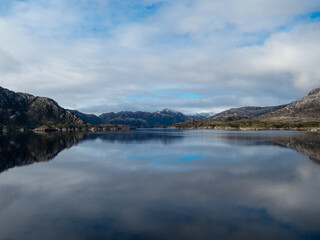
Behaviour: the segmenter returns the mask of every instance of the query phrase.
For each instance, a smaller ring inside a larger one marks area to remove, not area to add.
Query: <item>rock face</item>
[[[49,98],[39,97],[24,93],[16,93],[7,89],[0,87],[0,125],[13,126],[17,126],[36,127],[44,125],[51,126],[62,126],[79,125],[85,123],[81,119],[71,112],[61,107],[53,100]]]
[[[292,121],[301,122],[316,122],[320,121],[320,88],[318,88],[313,90],[306,96],[290,104],[284,108],[261,116],[260,115],[259,120],[265,121],[284,122],[294,122]]]
[[[234,108],[224,111],[213,116],[208,119],[211,121],[222,121],[220,122],[234,121],[244,119],[253,119],[261,115],[275,111],[283,108],[287,106],[288,105],[282,105],[278,106],[260,107],[246,107]]]

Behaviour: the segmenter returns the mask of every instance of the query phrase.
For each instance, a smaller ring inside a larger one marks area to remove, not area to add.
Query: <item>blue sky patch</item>
[[[320,18],[320,12],[314,12],[312,13],[311,13],[310,17],[311,19],[315,19]]]
[[[151,93],[141,94],[137,94],[128,96],[126,97],[130,99],[149,100],[157,100],[160,98],[168,98],[187,99],[200,99],[204,97],[200,94],[182,91],[152,91]]]
[[[203,97],[199,94],[189,92],[181,91],[154,91],[152,92],[155,96],[170,97],[176,97],[180,99],[195,99],[193,98],[199,99]]]

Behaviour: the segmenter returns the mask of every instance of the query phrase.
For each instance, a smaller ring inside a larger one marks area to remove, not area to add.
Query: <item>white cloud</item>
[[[105,112],[111,110],[157,110],[164,107],[190,112],[202,110],[210,111],[242,105],[269,105],[286,103],[304,94],[309,90],[320,85],[320,71],[317,65],[320,59],[320,48],[317,42],[320,36],[320,23],[300,17],[320,8],[319,1],[248,1],[231,0],[225,1],[142,1],[146,5],[162,2],[153,13],[140,18],[124,18],[123,12],[131,9],[122,9],[118,17],[116,8],[108,1],[94,2],[92,6],[86,1],[81,1],[78,5],[74,2],[52,1],[44,3],[35,0],[27,2],[17,2],[5,16],[0,17],[0,71],[2,76],[0,85],[11,89],[54,98],[64,107],[83,108],[89,111]],[[146,103],[144,98],[131,100],[126,97],[137,94],[146,95],[153,91],[184,91],[201,95],[204,99],[155,99]],[[97,27],[98,31],[92,30],[93,25]]]

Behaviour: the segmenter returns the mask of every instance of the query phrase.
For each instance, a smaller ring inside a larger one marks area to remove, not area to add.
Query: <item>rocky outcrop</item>
[[[282,122],[320,122],[320,88],[318,88],[313,90],[306,96],[290,104],[284,108],[261,116],[260,115],[259,120],[263,121]]]
[[[84,121],[68,110],[61,107],[53,100],[49,98],[43,97],[34,96],[29,94],[23,93],[16,93],[7,89],[0,87],[0,125],[10,126],[14,126],[37,127],[44,125],[49,126],[71,126],[84,124]]]

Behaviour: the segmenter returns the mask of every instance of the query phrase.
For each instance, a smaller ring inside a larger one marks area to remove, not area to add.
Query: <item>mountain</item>
[[[191,118],[189,116],[179,112],[174,111],[167,109],[163,109],[165,110],[154,112],[146,112],[140,111],[134,112],[128,111],[124,111],[116,113],[112,112],[103,114],[98,117],[104,122],[102,123],[115,124],[119,124],[128,125],[141,128],[151,128],[162,125],[163,126],[168,126],[176,123],[183,122]]]
[[[291,123],[308,123],[303,126],[311,129],[319,126],[310,123],[320,123],[320,88],[312,90],[308,95],[290,104],[267,107],[247,107],[233,108],[211,116],[210,114],[204,113],[189,115],[167,109],[155,112],[131,111],[124,111],[116,113],[112,112],[102,114],[99,116],[92,114],[85,114],[78,111],[65,109],[59,106],[57,102],[50,98],[34,96],[26,93],[17,93],[4,88],[0,87],[0,126],[16,127],[36,128],[42,126],[47,126],[55,128],[75,127],[82,126],[89,122],[85,129],[91,128],[90,124],[99,125],[104,129],[111,129],[115,125],[123,125],[141,128],[151,128],[159,126],[168,126],[176,124],[181,124],[177,127],[199,128],[197,127],[210,128],[219,127],[216,123],[232,123],[231,128],[237,128],[241,127],[254,129],[257,127],[262,129],[275,128],[303,127]],[[277,126],[276,123],[290,123],[289,125]],[[220,128],[229,127],[225,124],[219,124]],[[243,121],[238,124],[233,124],[238,121]],[[111,125],[100,125],[102,124],[113,124]],[[118,126],[119,129],[124,126]]]
[[[177,123],[183,122],[193,118],[202,118],[211,116],[211,113],[199,113],[186,115],[186,114],[168,109],[163,109],[163,110],[155,112],[135,111],[137,112],[130,111],[112,112],[104,113],[99,116],[92,114],[85,114],[75,110],[69,110],[85,122],[93,124],[118,124],[131,126],[139,128],[151,128],[159,126],[168,126]]]
[[[248,107],[232,108],[228,110],[222,112],[208,118],[197,119],[193,119],[188,121],[190,123],[205,124],[211,122],[232,122],[242,120],[254,120],[270,122],[320,122],[320,88],[318,88],[313,90],[306,96],[297,100],[297,101],[288,104],[276,106],[260,107],[254,107],[250,106]]]
[[[103,120],[101,119],[97,116],[93,114],[87,114],[80,112],[76,110],[69,110],[70,112],[74,114],[81,119],[86,123],[90,123],[95,125],[99,124],[103,124]]]
[[[260,116],[259,119],[260,121],[285,122],[320,122],[320,87],[311,91],[307,96],[303,97],[283,108],[273,112]]]
[[[212,121],[219,121],[223,122],[239,120],[244,119],[253,119],[257,117],[283,108],[287,106],[288,104],[284,105],[277,106],[259,107],[252,107],[252,106],[236,108],[232,108],[230,109],[217,114],[209,118]]]
[[[183,123],[174,124],[169,128],[186,129],[212,129],[257,130],[289,130],[320,131],[320,88],[318,88],[313,90],[306,96],[286,105],[271,107],[246,107],[230,109],[208,118],[194,119],[189,120]]]
[[[25,93],[17,93],[4,88],[0,87],[0,127],[3,126],[15,128],[37,128],[43,126],[47,126],[53,128],[76,127],[81,126],[87,123],[95,125],[107,124],[118,125],[120,124],[134,127],[145,128],[150,128],[158,126],[168,126],[176,123],[183,122],[194,117],[204,116],[200,114],[194,115],[186,115],[182,113],[166,109],[156,112],[148,112],[138,111],[136,112],[124,111],[116,113],[112,112],[103,114],[99,116],[92,114],[87,114],[74,110],[65,109],[58,105],[53,99],[35,96]],[[110,128],[110,126],[101,126],[103,127]]]
[[[49,98],[43,97],[34,96],[29,94],[23,93],[16,93],[7,89],[0,87],[0,125],[10,126],[37,127],[44,125],[51,126],[67,126],[84,124],[84,121],[68,110],[61,107],[53,100]]]

